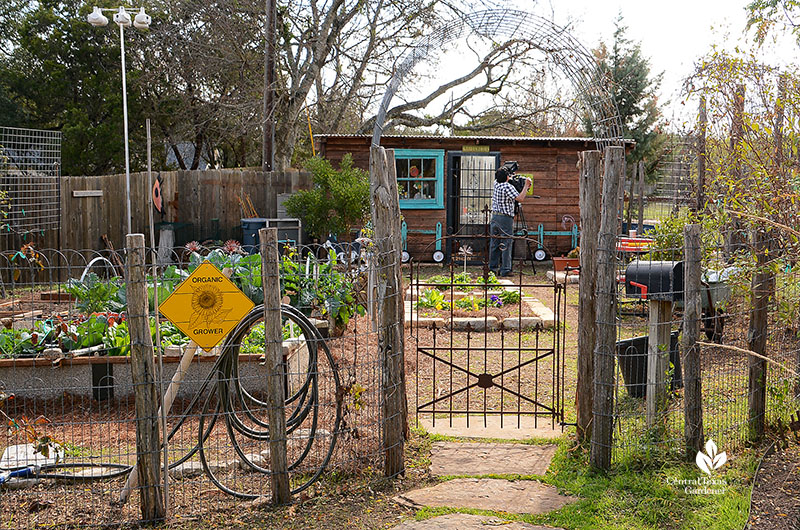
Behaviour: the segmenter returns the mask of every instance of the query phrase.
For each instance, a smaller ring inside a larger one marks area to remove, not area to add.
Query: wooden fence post
[[[757,229],[754,234],[754,245],[757,256],[757,267],[752,279],[752,304],[748,336],[748,349],[761,355],[765,355],[768,335],[768,307],[770,295],[773,287],[774,276],[768,269],[768,233],[762,229]],[[767,361],[753,356],[749,356],[748,405],[749,411],[749,437],[752,442],[759,442],[764,435],[766,404],[766,393]]]
[[[394,151],[372,146],[370,152],[370,175],[371,209],[378,263],[378,340],[382,365],[382,403],[384,451],[385,455],[384,476],[391,477],[404,472],[404,443],[407,430],[407,405],[404,366],[404,301],[400,271],[401,259],[400,214],[395,168]]]
[[[697,194],[696,212],[703,212],[705,209],[705,184],[706,170],[707,130],[708,126],[706,100],[705,96],[701,96],[699,107],[698,133],[697,144]]]
[[[649,316],[648,327],[649,331],[647,359],[646,423],[648,428],[652,428],[656,425],[659,415],[665,411],[667,401],[669,352],[671,344],[671,324],[673,308],[673,301],[650,299],[648,303],[649,307]]]
[[[591,438],[590,426],[592,418],[594,373],[594,352],[596,336],[596,309],[594,301],[597,272],[597,251],[600,223],[601,155],[600,151],[585,151],[580,154],[579,164],[580,176],[579,184],[580,206],[580,256],[578,335],[577,380],[576,391],[577,433],[579,442]]]
[[[702,386],[700,359],[700,349],[697,343],[700,332],[700,322],[702,306],[701,265],[700,226],[696,224],[684,226],[684,305],[682,347],[683,354],[682,365],[683,369],[685,422],[684,429],[687,457],[691,459],[703,448]]]
[[[625,157],[624,148],[619,146],[606,147],[605,153],[601,219],[598,248],[597,286],[596,290],[597,334],[594,358],[594,370],[595,374],[593,420],[591,447],[591,462],[594,467],[607,470],[611,465],[613,434],[614,367],[616,344],[616,248],[618,204],[618,193],[625,170]]]
[[[625,221],[626,225],[626,233],[623,234],[623,236],[627,236],[632,229],[632,213],[634,201],[634,187],[636,183],[637,177],[637,169],[639,166],[636,165],[632,166],[630,182],[629,183],[628,203]]]
[[[639,161],[638,166],[639,196],[639,206],[637,226],[637,235],[640,237],[644,235],[644,208],[645,186],[645,165],[644,161]]]
[[[163,501],[160,471],[160,452],[158,399],[154,373],[153,346],[150,332],[146,276],[144,234],[128,234],[126,240],[128,251],[127,297],[128,305],[127,315],[131,346],[131,372],[135,395],[137,468],[139,483],[142,519],[148,523],[163,520],[166,515],[166,508]]]
[[[280,505],[288,504],[291,500],[287,460],[286,422],[284,407],[285,402],[284,377],[285,368],[283,358],[282,344],[283,340],[281,314],[278,238],[277,228],[263,228],[258,231],[262,261],[262,281],[264,292],[265,342],[265,350],[267,374],[267,411],[270,429],[270,439],[269,443],[270,455],[271,483],[274,504]]]

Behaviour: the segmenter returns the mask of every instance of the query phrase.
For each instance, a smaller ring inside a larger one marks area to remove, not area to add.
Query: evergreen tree
[[[4,16],[0,20],[5,26],[4,52],[0,58],[0,124],[62,131],[62,172],[66,175],[88,175],[118,173],[124,172],[124,152],[119,35],[112,28],[94,29],[85,19],[91,7],[78,0],[40,0],[29,4],[13,18]],[[135,81],[138,72],[129,68],[128,97],[131,144],[131,170],[141,169],[144,165],[143,118]],[[126,35],[127,45],[139,38],[136,31],[127,31]]]
[[[594,50],[599,66],[600,82],[610,87],[611,94],[616,102],[623,129],[624,137],[636,141],[636,146],[627,158],[629,167],[641,160],[645,160],[649,169],[654,168],[658,161],[665,140],[659,131],[662,117],[656,94],[664,73],[652,75],[649,60],[642,55],[640,44],[626,38],[627,27],[623,23],[623,18],[620,14],[615,22],[614,39],[610,50],[603,42]],[[587,129],[591,134],[591,128],[587,121]]]

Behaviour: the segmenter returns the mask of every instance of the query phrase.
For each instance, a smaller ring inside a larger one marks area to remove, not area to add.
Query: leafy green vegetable
[[[444,299],[443,293],[436,289],[428,288],[421,293],[416,304],[416,308],[431,308],[439,310],[450,308],[450,303]]]
[[[91,313],[107,311],[121,311],[125,305],[117,296],[123,281],[116,277],[105,280],[101,280],[96,273],[88,273],[83,280],[70,279],[65,287],[66,291],[77,298],[76,308],[86,313]]]
[[[103,344],[109,356],[124,356],[130,354],[130,338],[127,323],[123,321],[108,326],[103,337]]]

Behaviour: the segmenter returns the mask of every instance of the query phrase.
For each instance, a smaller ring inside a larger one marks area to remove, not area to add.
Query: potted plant
[[[575,247],[564,257],[553,257],[552,259],[553,261],[554,271],[557,272],[565,271],[566,267],[579,267],[580,264],[579,253],[580,252],[579,247]]]

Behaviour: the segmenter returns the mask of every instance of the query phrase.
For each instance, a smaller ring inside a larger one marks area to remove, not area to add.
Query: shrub
[[[352,156],[346,153],[341,162],[339,170],[335,170],[329,160],[318,157],[311,158],[306,163],[306,168],[312,172],[313,187],[309,190],[298,191],[286,200],[287,215],[301,219],[304,228],[312,236],[324,242],[330,233],[336,236],[348,233],[354,226],[365,223],[369,216],[369,183],[368,174],[363,170],[353,167]]]

